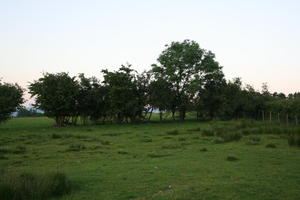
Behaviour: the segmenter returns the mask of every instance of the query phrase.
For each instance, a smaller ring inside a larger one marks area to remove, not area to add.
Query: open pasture
[[[62,199],[147,200],[199,200],[203,199],[212,200],[252,199],[271,200],[279,199],[292,200],[299,200],[300,190],[300,148],[295,146],[288,146],[288,135],[298,132],[297,128],[290,129],[279,125],[266,125],[261,122],[251,121],[205,122],[175,122],[161,123],[85,126],[54,128],[52,120],[47,118],[19,118],[8,121],[0,127],[0,168],[2,175],[26,173],[41,174],[53,172],[63,172],[75,186],[68,194],[52,198]],[[0,192],[5,192],[1,187]]]

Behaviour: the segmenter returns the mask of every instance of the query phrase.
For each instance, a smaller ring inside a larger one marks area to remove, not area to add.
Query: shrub
[[[45,199],[60,196],[69,193],[71,190],[71,183],[64,173],[58,172],[50,173],[43,175],[36,175],[29,173],[23,173],[18,175],[14,174],[4,174],[0,178],[0,199],[7,200],[13,200],[18,199],[16,200]]]
[[[178,144],[167,144],[169,145],[164,145],[160,148],[165,149],[180,149],[182,146]]]
[[[201,128],[199,127],[197,128],[187,129],[187,131],[201,131]]]
[[[199,136],[195,136],[191,138],[195,140],[197,140],[201,138]]]
[[[266,145],[266,148],[276,148],[276,145],[272,143],[270,143]]]
[[[122,154],[125,155],[129,153],[125,151],[124,151],[118,151],[118,154]]]
[[[72,144],[72,146],[71,144],[67,150],[68,151],[80,151],[85,149],[86,147],[82,144]]]
[[[52,140],[53,139],[57,139],[62,138],[62,135],[54,133],[52,134],[51,135]]]
[[[183,137],[179,137],[178,140],[179,141],[186,141],[187,139]]]
[[[200,151],[202,152],[206,152],[207,150],[207,148],[201,148]]]
[[[151,158],[157,158],[171,156],[171,154],[160,154],[154,153],[150,153],[146,155]]]
[[[173,130],[165,132],[169,135],[178,135],[179,133],[179,131],[177,130]]]
[[[219,135],[225,142],[236,141],[240,140],[242,138],[242,134],[239,132],[232,132],[230,133],[223,133]]]
[[[214,136],[214,131],[211,129],[205,129],[202,131],[202,135],[205,136]]]
[[[108,142],[110,141],[100,140],[100,143],[103,145],[110,145],[112,143]]]
[[[147,142],[152,142],[152,138],[148,137],[144,137],[146,138],[142,138],[141,141],[142,142],[149,143]]]
[[[17,145],[19,146],[16,146],[16,148],[13,152],[13,153],[18,154],[22,154],[26,152],[26,147],[21,145]]]
[[[224,143],[225,142],[223,138],[217,137],[212,141],[217,144]]]
[[[228,156],[226,160],[229,161],[235,161],[240,160],[236,157],[232,156]]]
[[[257,145],[261,143],[261,138],[257,136],[251,136],[247,138],[246,144],[253,145]]]
[[[22,154],[26,152],[26,147],[21,145],[17,145],[15,149],[0,149],[0,154]]]
[[[8,157],[1,155],[0,156],[0,160],[7,160],[8,158]]]

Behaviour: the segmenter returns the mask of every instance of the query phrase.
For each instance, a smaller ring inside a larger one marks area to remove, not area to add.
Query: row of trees
[[[185,120],[187,111],[197,113],[197,119],[208,119],[217,118],[228,119],[245,117],[258,119],[264,118],[265,113],[270,112],[292,113],[296,116],[299,112],[299,95],[295,94],[288,97],[281,93],[270,94],[265,83],[261,92],[257,91],[249,85],[243,86],[241,79],[237,78],[230,81],[226,81],[220,65],[215,59],[215,55],[211,52],[201,48],[195,41],[186,40],[182,42],[172,42],[160,55],[157,64],[152,65],[151,70],[139,73],[132,69],[130,65],[122,66],[116,71],[101,70],[102,78],[86,77],[83,73],[74,78],[65,72],[53,74],[46,73],[39,79],[30,84],[29,93],[36,99],[34,107],[44,111],[46,115],[55,119],[57,126],[62,126],[68,124],[76,124],[80,118],[83,124],[92,121],[96,123],[113,122],[134,122],[150,120],[153,110],[159,110],[161,120],[164,112],[171,113],[173,119]]]

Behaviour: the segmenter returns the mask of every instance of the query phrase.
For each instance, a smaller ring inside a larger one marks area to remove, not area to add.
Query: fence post
[[[280,116],[279,111],[277,115],[278,121],[279,123],[280,121]]]
[[[272,121],[272,112],[270,110],[269,115],[269,119],[271,123]]]
[[[289,125],[289,121],[288,117],[289,117],[287,113],[286,115],[286,121],[287,125]]]
[[[262,111],[262,119],[264,122],[264,111]]]
[[[298,124],[298,118],[296,113],[295,118],[295,122],[297,126]]]

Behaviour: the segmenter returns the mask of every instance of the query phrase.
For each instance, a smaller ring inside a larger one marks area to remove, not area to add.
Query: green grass
[[[78,188],[68,194],[54,199],[66,199],[141,200],[199,200],[204,199],[211,200],[252,199],[267,200],[281,199],[290,200],[298,200],[300,192],[300,147],[288,145],[288,133],[298,131],[279,126],[265,126],[259,122],[237,121],[225,122],[176,122],[164,123],[85,126],[54,128],[52,119],[43,118],[20,118],[11,120],[0,126],[0,174],[2,169],[9,174],[36,173],[44,174],[58,170],[63,172]],[[215,143],[216,137],[228,137],[223,135],[226,132],[234,134],[229,142]],[[212,129],[217,131],[216,136],[206,136],[207,134]],[[265,148],[270,144],[274,144],[277,148]],[[242,138],[235,135],[235,131],[243,134]]]

